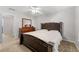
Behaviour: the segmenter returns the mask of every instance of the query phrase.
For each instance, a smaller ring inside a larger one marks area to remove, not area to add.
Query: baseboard
[[[70,42],[75,43],[74,41],[70,40],[63,40],[66,41]]]
[[[75,44],[75,41],[64,38],[63,40],[66,41],[71,42]]]

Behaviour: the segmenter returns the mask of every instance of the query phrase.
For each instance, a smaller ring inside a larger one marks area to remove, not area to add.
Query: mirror
[[[22,19],[22,27],[29,27],[33,24],[32,23],[31,19],[23,18]]]

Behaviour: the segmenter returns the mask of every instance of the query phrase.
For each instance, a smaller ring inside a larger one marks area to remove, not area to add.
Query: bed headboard
[[[62,22],[58,23],[54,22],[50,23],[42,23],[41,25],[41,29],[54,30],[58,30],[62,35]]]

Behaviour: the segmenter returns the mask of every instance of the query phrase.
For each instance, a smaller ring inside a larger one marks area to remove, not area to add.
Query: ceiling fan
[[[42,14],[42,11],[40,7],[36,6],[30,6],[30,10],[32,14]]]

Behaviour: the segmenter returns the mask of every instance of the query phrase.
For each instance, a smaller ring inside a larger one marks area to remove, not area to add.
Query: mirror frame
[[[32,20],[31,19],[23,18],[22,19],[22,29],[24,26],[24,21],[27,20],[25,21],[29,20],[30,21],[30,25],[32,25]]]

